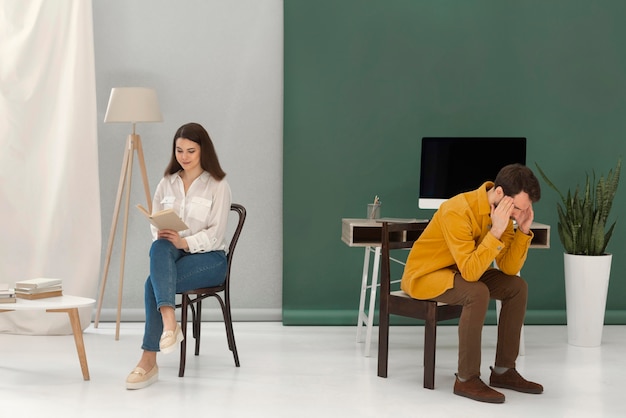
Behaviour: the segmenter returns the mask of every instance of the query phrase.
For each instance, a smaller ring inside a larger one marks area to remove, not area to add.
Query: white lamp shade
[[[132,123],[147,122],[161,122],[163,120],[155,90],[150,88],[136,87],[119,87],[117,88],[112,88],[104,121],[105,123],[114,122],[128,122]]]

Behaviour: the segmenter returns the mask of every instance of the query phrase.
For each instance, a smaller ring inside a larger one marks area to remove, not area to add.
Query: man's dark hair
[[[539,201],[541,197],[541,188],[538,180],[530,168],[524,165],[516,163],[508,165],[502,168],[497,175],[494,181],[495,187],[501,186],[505,195],[513,197],[521,192],[526,192],[533,203]]]

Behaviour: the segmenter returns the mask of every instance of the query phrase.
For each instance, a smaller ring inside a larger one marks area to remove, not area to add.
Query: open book
[[[169,229],[179,232],[184,230],[189,229],[182,219],[171,209],[167,209],[150,214],[144,207],[139,204],[136,206],[142,214],[148,219],[153,226],[160,230]]]

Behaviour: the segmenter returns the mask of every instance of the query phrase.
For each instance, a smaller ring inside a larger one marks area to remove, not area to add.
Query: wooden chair
[[[424,229],[426,225],[415,223],[394,223],[384,222],[382,229],[381,269],[381,280],[379,315],[378,377],[387,377],[388,367],[389,324],[390,314],[424,320],[424,388],[434,389],[435,368],[436,335],[437,323],[440,321],[459,318],[463,307],[443,304],[430,300],[420,300],[412,298],[402,291],[391,291],[391,261],[398,261],[391,257],[391,254],[404,250],[410,249]]]
[[[238,214],[238,219],[237,225],[229,244],[227,255],[227,270],[225,282],[219,286],[195,289],[181,293],[181,303],[175,306],[182,308],[181,317],[181,326],[184,337],[180,349],[179,377],[183,377],[185,369],[188,313],[188,308],[190,308],[192,313],[192,324],[193,336],[195,340],[195,356],[199,355],[200,343],[202,301],[210,296],[216,298],[221,307],[225,326],[229,349],[232,351],[236,367],[240,366],[235,340],[232,322],[230,299],[230,276],[234,252],[246,218],[246,209],[240,204],[233,203],[230,210]],[[223,292],[223,298],[219,295]]]

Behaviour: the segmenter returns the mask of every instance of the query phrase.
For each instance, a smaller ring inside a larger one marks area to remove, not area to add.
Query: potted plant
[[[560,191],[536,163],[537,168],[547,185],[557,192],[561,201],[557,202],[558,224],[558,234],[565,249],[564,260],[564,267],[566,294],[568,341],[571,345],[592,347],[600,345],[602,334],[612,255],[605,252],[616,225],[615,221],[608,226],[608,218],[619,183],[621,164],[620,157],[614,170],[610,170],[606,178],[602,174],[597,180],[595,174],[591,177],[587,173],[585,189],[581,189],[578,184],[573,194],[569,189],[566,195]]]

